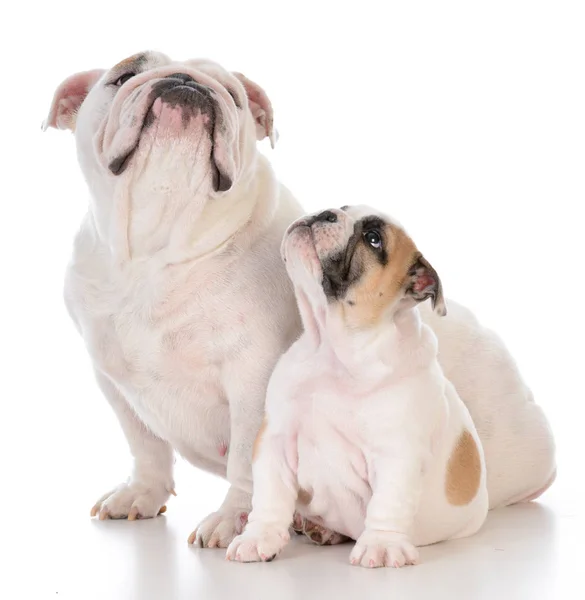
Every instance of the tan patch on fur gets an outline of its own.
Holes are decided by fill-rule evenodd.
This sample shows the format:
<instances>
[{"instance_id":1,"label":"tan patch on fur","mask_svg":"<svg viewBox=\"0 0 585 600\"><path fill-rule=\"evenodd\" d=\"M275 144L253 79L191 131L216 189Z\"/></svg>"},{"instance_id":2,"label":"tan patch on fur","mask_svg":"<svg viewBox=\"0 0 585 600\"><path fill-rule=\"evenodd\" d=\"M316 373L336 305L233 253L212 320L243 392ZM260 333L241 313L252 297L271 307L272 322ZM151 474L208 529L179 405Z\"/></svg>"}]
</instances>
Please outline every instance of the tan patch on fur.
<instances>
[{"instance_id":1,"label":"tan patch on fur","mask_svg":"<svg viewBox=\"0 0 585 600\"><path fill-rule=\"evenodd\" d=\"M445 490L448 501L455 506L462 506L470 503L477 494L481 478L481 462L479 450L475 440L468 430L464 430L459 437L451 454L447 467Z\"/></svg>"},{"instance_id":2,"label":"tan patch on fur","mask_svg":"<svg viewBox=\"0 0 585 600\"><path fill-rule=\"evenodd\" d=\"M313 496L312 492L309 491L304 489L305 488L300 488L298 492L297 502L302 505L307 506L312 502Z\"/></svg>"},{"instance_id":3,"label":"tan patch on fur","mask_svg":"<svg viewBox=\"0 0 585 600\"><path fill-rule=\"evenodd\" d=\"M344 320L349 327L367 327L375 324L383 314L386 309L394 303L404 284L410 269L419 254L416 246L410 237L400 228L392 224L387 224L384 229L385 233L385 248L388 255L388 262L383 266L371 251L361 243L359 247L355 250L361 263L363 273L359 280L352 286L347 298L353 302L352 306L346 308L345 303L341 303Z\"/></svg>"},{"instance_id":4,"label":"tan patch on fur","mask_svg":"<svg viewBox=\"0 0 585 600\"><path fill-rule=\"evenodd\" d=\"M267 422L266 418L264 418L261 425L256 437L253 445L252 460L255 461L258 453L260 449L260 445L265 432L267 426Z\"/></svg>"}]
</instances>

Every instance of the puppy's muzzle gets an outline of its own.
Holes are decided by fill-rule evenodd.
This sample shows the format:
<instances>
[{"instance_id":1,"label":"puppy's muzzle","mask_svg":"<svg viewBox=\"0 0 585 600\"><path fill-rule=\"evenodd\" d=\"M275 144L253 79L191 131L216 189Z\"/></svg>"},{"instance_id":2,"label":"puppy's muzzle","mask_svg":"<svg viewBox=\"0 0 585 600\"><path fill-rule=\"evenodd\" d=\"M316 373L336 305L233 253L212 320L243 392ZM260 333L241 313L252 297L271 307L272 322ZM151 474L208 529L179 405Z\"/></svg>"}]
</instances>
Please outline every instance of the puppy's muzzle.
<instances>
[{"instance_id":1,"label":"puppy's muzzle","mask_svg":"<svg viewBox=\"0 0 585 600\"><path fill-rule=\"evenodd\" d=\"M290 225L285 235L288 236L291 232L300 227L306 227L310 228L317 223L321 223L325 224L330 223L335 223L338 221L338 217L336 213L330 210L327 210L317 215L313 215L301 218Z\"/></svg>"}]
</instances>

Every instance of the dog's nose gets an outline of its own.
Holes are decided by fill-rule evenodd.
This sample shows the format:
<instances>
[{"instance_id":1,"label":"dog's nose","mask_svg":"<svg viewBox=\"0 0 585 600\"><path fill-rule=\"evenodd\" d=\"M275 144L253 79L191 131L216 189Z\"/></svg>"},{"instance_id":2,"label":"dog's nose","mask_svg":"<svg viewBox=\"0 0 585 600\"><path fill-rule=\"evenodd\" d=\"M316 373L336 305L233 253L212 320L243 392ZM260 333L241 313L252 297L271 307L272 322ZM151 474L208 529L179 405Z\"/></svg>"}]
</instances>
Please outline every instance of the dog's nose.
<instances>
[{"instance_id":1,"label":"dog's nose","mask_svg":"<svg viewBox=\"0 0 585 600\"><path fill-rule=\"evenodd\" d=\"M324 222L326 221L330 223L336 223L338 219L336 214L329 210L328 210L321 213L314 218L314 222Z\"/></svg>"},{"instance_id":2,"label":"dog's nose","mask_svg":"<svg viewBox=\"0 0 585 600\"><path fill-rule=\"evenodd\" d=\"M183 83L194 82L194 79L190 75L182 73L175 73L167 76L165 77L172 79L177 79L183 82Z\"/></svg>"}]
</instances>

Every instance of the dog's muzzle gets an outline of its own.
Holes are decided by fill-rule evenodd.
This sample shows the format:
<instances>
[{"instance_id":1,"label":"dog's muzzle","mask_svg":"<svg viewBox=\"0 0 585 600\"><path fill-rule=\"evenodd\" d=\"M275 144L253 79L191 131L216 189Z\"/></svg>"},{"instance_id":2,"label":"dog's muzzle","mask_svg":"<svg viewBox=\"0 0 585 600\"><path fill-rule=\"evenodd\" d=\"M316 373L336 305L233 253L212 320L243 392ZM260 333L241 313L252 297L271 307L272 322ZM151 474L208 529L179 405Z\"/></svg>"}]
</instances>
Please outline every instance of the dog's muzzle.
<instances>
[{"instance_id":1,"label":"dog's muzzle","mask_svg":"<svg viewBox=\"0 0 585 600\"><path fill-rule=\"evenodd\" d=\"M213 90L207 86L200 84L190 75L183 73L174 73L163 78L153 84L148 97L148 103L150 107L147 112L141 130L148 129L156 119L153 109L154 103L159 99L164 104L172 108L179 108L182 112L182 123L185 128L192 117L202 114L208 117L205 121L205 127L208 135L213 138L214 129L218 120L219 107ZM109 168L113 175L120 175L126 168L138 146L141 134L137 134L134 144L125 152L110 162ZM232 185L227 180L217 168L217 173L214 177L214 188L221 190L227 189Z\"/></svg>"},{"instance_id":2,"label":"dog's muzzle","mask_svg":"<svg viewBox=\"0 0 585 600\"><path fill-rule=\"evenodd\" d=\"M214 97L211 88L196 82L190 75L182 73L175 73L165 77L154 84L151 93L151 102L160 97L161 100L173 107L179 106L197 108L206 112L212 112L214 104Z\"/></svg>"}]
</instances>

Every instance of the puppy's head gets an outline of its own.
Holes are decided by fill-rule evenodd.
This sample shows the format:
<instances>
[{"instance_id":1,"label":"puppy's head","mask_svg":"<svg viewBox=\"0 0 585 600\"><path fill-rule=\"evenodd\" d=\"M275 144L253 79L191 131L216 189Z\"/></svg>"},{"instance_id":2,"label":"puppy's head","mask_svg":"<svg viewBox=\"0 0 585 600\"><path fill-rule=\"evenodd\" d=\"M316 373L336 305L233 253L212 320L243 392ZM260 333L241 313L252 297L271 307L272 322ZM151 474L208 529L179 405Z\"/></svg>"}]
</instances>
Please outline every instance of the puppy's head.
<instances>
[{"instance_id":1,"label":"puppy's head","mask_svg":"<svg viewBox=\"0 0 585 600\"><path fill-rule=\"evenodd\" d=\"M340 314L347 325L360 328L374 325L402 308L407 308L430 298L435 312L441 316L447 313L440 280L436 272L401 226L390 218L371 208L357 206L331 209L301 218L290 226L284 237L282 251L288 272L297 290L303 290L305 295L317 304L320 296L325 298L329 310Z\"/></svg>"},{"instance_id":2,"label":"puppy's head","mask_svg":"<svg viewBox=\"0 0 585 600\"><path fill-rule=\"evenodd\" d=\"M108 70L94 70L75 74L65 80L56 90L44 128L68 129L75 132L81 166L92 190L103 190L109 194L118 185L142 187L137 192L159 191L163 194L182 186L194 196L221 194L231 189L253 159L256 140L268 136L274 144L273 116L270 102L261 88L241 74L228 72L219 65L207 60L191 60L177 62L158 52L144 52L123 60Z\"/></svg>"}]
</instances>

